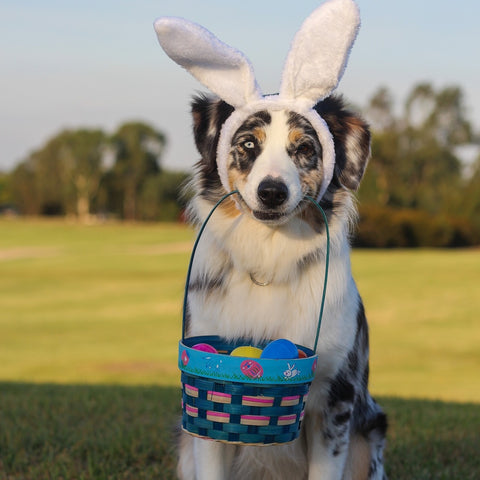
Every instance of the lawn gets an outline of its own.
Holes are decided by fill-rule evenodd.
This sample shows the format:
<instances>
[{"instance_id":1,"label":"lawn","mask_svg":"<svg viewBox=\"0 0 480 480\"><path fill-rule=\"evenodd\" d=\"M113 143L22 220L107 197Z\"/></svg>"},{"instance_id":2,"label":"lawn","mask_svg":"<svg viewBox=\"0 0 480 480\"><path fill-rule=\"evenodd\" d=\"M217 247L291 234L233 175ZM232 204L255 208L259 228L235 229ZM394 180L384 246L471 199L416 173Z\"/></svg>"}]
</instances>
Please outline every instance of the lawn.
<instances>
[{"instance_id":1,"label":"lawn","mask_svg":"<svg viewBox=\"0 0 480 480\"><path fill-rule=\"evenodd\" d=\"M178 411L177 343L180 333L183 284L193 237L191 230L180 225L138 224L102 224L86 226L60 221L0 220L0 446L0 478L133 478L173 478L173 456L169 441L169 427ZM479 313L480 250L353 251L353 270L367 309L371 334L371 389L385 406L391 421L388 462L391 479L478 478L480 436L480 332Z\"/></svg>"},{"instance_id":2,"label":"lawn","mask_svg":"<svg viewBox=\"0 0 480 480\"><path fill-rule=\"evenodd\" d=\"M184 227L175 225L123 225L113 224L87 227L56 222L4 222L0 226L0 380L73 383L99 383L174 384L178 378L175 359L180 329L181 298L192 233Z\"/></svg>"}]
</instances>

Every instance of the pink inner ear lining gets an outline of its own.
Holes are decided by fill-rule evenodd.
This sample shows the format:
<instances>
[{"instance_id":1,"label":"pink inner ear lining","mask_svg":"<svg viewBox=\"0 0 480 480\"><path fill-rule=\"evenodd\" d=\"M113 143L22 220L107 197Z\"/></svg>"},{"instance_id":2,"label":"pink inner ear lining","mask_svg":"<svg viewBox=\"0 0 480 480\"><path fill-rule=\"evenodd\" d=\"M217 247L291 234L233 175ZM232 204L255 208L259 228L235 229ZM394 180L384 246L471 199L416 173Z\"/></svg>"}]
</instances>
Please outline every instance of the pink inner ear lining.
<instances>
[{"instance_id":1,"label":"pink inner ear lining","mask_svg":"<svg viewBox=\"0 0 480 480\"><path fill-rule=\"evenodd\" d=\"M263 98L257 102L250 103L242 108L234 111L224 124L221 131L217 149L217 166L219 175L223 186L226 192L232 191L233 186L229 185L228 174L228 160L230 149L230 142L235 132L241 125L246 118L252 114L261 110L273 111L286 110L296 112L305 117L312 125L316 132L323 149L323 179L319 194L316 200L320 201L327 189L333 176L335 160L335 153L333 137L324 119L312 108L302 108L301 102L297 100L285 100L276 95L272 95Z\"/></svg>"}]
</instances>

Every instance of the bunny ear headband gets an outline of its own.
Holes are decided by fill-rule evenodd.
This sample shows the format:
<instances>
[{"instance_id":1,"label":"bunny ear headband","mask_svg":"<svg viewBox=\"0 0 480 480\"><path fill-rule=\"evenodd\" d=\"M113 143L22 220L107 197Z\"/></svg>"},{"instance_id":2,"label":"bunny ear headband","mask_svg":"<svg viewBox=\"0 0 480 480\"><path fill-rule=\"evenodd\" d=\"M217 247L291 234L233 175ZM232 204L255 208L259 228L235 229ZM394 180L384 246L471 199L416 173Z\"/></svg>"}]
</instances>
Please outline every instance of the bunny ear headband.
<instances>
[{"instance_id":1,"label":"bunny ear headband","mask_svg":"<svg viewBox=\"0 0 480 480\"><path fill-rule=\"evenodd\" d=\"M335 157L333 138L325 122L313 108L319 101L329 96L337 86L344 72L350 51L357 34L360 23L359 12L354 0L327 0L306 19L294 38L284 66L279 94L263 96L257 84L252 66L243 53L223 43L211 33L199 25L177 17L160 17L154 24L159 42L169 57L192 74L195 78L235 109L222 127L217 150L217 167L222 184L227 192L233 188L229 185L227 164L232 136L250 114L263 110L271 111L286 110L297 112L307 118L315 129L323 149L323 179L318 198L323 196L333 176Z\"/></svg>"}]
</instances>

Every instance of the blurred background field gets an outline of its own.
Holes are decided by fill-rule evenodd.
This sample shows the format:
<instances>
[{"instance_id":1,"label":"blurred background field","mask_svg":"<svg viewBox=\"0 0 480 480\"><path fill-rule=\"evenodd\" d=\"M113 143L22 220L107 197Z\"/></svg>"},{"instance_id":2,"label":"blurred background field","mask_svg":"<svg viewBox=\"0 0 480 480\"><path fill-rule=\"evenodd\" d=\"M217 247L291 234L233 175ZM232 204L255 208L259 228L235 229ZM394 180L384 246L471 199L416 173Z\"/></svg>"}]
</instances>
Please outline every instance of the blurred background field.
<instances>
[{"instance_id":1,"label":"blurred background field","mask_svg":"<svg viewBox=\"0 0 480 480\"><path fill-rule=\"evenodd\" d=\"M179 379L176 363L177 342L180 336L181 309L184 281L193 235L189 228L178 224L137 224L113 223L88 226L61 221L2 220L0 227L0 380L29 382L178 385ZM480 382L478 378L480 363L479 283L480 277L480 251L475 249L445 250L354 250L352 257L354 274L365 303L371 331L371 383L373 392L378 395L480 402Z\"/></svg>"}]
</instances>

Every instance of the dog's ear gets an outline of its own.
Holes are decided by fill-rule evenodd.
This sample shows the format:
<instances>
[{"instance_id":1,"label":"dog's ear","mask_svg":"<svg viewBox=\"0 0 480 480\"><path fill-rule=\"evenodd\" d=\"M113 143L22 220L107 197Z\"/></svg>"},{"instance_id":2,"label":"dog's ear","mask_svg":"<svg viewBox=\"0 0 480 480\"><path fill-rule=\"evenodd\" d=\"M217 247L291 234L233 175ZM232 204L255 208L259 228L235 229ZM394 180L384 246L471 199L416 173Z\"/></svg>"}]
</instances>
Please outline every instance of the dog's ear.
<instances>
[{"instance_id":1,"label":"dog's ear","mask_svg":"<svg viewBox=\"0 0 480 480\"><path fill-rule=\"evenodd\" d=\"M198 150L202 158L202 163L211 171L216 170L216 155L219 137L222 126L226 120L233 112L234 108L222 100L202 95L193 98L191 105L191 109L193 120L193 127L194 139Z\"/></svg>"},{"instance_id":2,"label":"dog's ear","mask_svg":"<svg viewBox=\"0 0 480 480\"><path fill-rule=\"evenodd\" d=\"M335 151L335 162L334 175L343 186L351 190L357 190L365 171L370 155L370 133L369 128L365 121L358 115L346 109L341 98L333 96L331 96L316 105L315 109L325 120L334 139Z\"/></svg>"}]
</instances>

